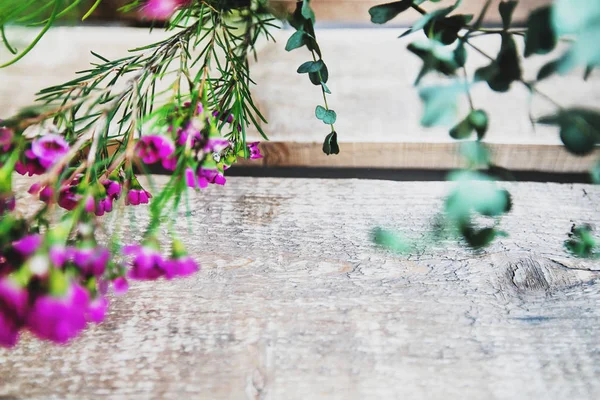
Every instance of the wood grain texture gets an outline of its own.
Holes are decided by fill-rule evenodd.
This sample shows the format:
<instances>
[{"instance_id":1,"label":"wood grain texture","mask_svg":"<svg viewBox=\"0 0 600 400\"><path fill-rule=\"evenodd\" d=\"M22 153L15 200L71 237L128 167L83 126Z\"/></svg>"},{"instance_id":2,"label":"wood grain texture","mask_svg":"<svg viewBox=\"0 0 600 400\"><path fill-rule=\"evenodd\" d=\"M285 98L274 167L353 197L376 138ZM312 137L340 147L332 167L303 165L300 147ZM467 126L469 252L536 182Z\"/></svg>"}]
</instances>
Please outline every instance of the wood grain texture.
<instances>
[{"instance_id":1,"label":"wood grain texture","mask_svg":"<svg viewBox=\"0 0 600 400\"><path fill-rule=\"evenodd\" d=\"M265 166L304 166L418 168L442 169L459 167L462 163L456 151L457 145L449 136L446 128L425 129L418 124L422 111L422 105L413 82L421 66L420 60L406 50L406 44L423 36L419 33L402 40L395 39L402 29L324 29L317 33L330 73L329 86L333 92L328 102L338 115L337 128L342 155L327 157L319 150L329 128L314 117L315 108L322 100L320 91L302 75L296 73L297 66L311 57L305 48L289 53L283 49L291 30L276 32L277 43L263 43L258 55L260 61L252 65L253 78L258 83L253 92L257 103L269 122L264 128L271 141L264 149L270 155L264 162ZM528 111L536 118L553 111L553 106L540 97L531 97L527 89L516 83L507 94L495 94L483 83L473 85L473 97L476 107L486 108L490 116L490 128L485 140L492 145L498 165L519 170L537 170L553 172L586 172L600 152L586 157L578 157L568 154L561 145L556 127L531 125ZM90 48L109 58L122 57L127 50L165 36L160 30L149 36L145 29L117 28L59 28L50 32L42 44L18 64L0 71L0 82L19 82L18 86L9 84L0 86L0 117L5 117L33 101L35 92L43 87L72 79L75 71L85 69L93 58L89 52ZM539 84L540 90L557 100L564 106L581 105L600 108L600 73L594 73L586 83L582 79L582 70L569 75L550 79ZM551 56L536 56L526 60L523 66L525 79L532 80L539 69ZM491 35L474 39L479 46L495 55L500 39ZM467 67L471 72L488 62L476 52L469 52ZM17 46L25 44L33 32L19 30ZM469 112L465 98L460 103L461 116ZM425 80L427 84L440 83L439 78L432 76ZM250 131L249 136L258 140L258 132Z\"/></svg>"},{"instance_id":2,"label":"wood grain texture","mask_svg":"<svg viewBox=\"0 0 600 400\"><path fill-rule=\"evenodd\" d=\"M501 224L511 234L484 251L472 252L452 242L443 242L432 248L420 249L408 258L377 249L368 239L371 228L377 226L401 230L415 238L426 232L451 183L330 180L229 178L226 187L215 187L191 196L191 218L178 211L175 226L195 258L202 262L203 271L189 279L166 282L136 283L126 297L113 299L109 318L67 347L55 347L25 336L13 352L0 350L0 397L22 399L95 399L106 398L157 399L399 399L597 399L600 395L600 263L575 259L563 253L562 242L572 223L586 221L600 225L599 186L527 183L505 185L514 195L514 208ZM123 237L136 241L147 217L147 208L130 208L138 228L128 228Z\"/></svg>"}]
</instances>

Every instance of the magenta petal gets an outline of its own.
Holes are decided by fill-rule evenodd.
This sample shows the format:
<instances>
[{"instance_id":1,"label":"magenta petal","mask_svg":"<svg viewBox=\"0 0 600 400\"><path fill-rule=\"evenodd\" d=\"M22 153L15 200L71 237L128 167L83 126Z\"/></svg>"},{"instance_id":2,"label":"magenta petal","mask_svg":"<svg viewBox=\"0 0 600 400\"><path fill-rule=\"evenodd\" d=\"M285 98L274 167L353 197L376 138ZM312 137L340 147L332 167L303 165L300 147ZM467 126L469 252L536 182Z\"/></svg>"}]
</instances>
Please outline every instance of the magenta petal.
<instances>
[{"instance_id":1,"label":"magenta petal","mask_svg":"<svg viewBox=\"0 0 600 400\"><path fill-rule=\"evenodd\" d=\"M88 320L95 323L99 323L103 321L105 317L108 307L108 301L105 297L101 296L91 302L88 308Z\"/></svg>"},{"instance_id":2,"label":"magenta petal","mask_svg":"<svg viewBox=\"0 0 600 400\"><path fill-rule=\"evenodd\" d=\"M120 295L124 294L128 291L129 287L129 284L126 278L122 277L117 277L113 282L113 288L114 292L116 295Z\"/></svg>"},{"instance_id":3,"label":"magenta petal","mask_svg":"<svg viewBox=\"0 0 600 400\"><path fill-rule=\"evenodd\" d=\"M41 236L37 234L32 234L34 235L30 235L23 237L23 238L12 243L14 249L18 251L22 255L26 257L34 253L38 249L40 245L42 240Z\"/></svg>"}]
</instances>

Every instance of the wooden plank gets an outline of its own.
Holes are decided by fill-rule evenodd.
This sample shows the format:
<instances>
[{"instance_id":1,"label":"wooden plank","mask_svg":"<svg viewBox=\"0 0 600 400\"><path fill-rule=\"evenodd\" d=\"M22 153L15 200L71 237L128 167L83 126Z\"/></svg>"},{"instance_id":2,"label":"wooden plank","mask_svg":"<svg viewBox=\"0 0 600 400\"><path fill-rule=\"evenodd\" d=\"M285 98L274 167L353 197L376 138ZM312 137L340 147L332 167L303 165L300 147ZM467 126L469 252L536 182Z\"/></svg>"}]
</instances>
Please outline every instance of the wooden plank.
<instances>
[{"instance_id":1,"label":"wooden plank","mask_svg":"<svg viewBox=\"0 0 600 400\"><path fill-rule=\"evenodd\" d=\"M329 87L334 92L329 101L338 114L337 126L342 154L328 157L322 154L320 148L328 128L314 117L314 108L321 101L321 93L304 76L296 73L297 66L311 57L304 49L288 53L282 48L291 31L276 32L277 43L265 43L259 53L259 62L252 66L256 86L254 93L257 103L270 123L264 127L271 140L263 149L270 155L262 162L266 166L313 166L447 169L462 166L462 160L456 153L457 145L448 135L446 128L424 129L419 124L422 106L413 82L421 66L420 60L405 49L409 42L421 37L419 33L404 40L395 39L401 29L326 29L317 32L330 73ZM490 113L490 127L486 140L491 146L499 165L511 169L557 172L582 172L588 170L599 153L584 157L571 156L561 147L556 127L532 126L528 114L529 107L533 116L540 116L553 111L553 106L539 97L531 98L529 92L517 83L509 93L500 95L489 90L484 83L473 85L473 97L476 107L483 107ZM92 58L88 50L93 49L110 58L122 56L127 50L164 36L163 31L149 36L146 30L122 28L59 28L52 31L40 46L18 64L0 71L0 82L19 82L19 85L2 85L0 92L0 110L7 115L32 102L34 93L40 88L72 79L74 71L85 69ZM586 83L581 79L582 71L570 75L549 79L539 85L540 89L566 106L572 105L599 106L600 74L593 74ZM550 57L530 57L523 66L525 79L533 79L539 69ZM491 35L475 39L478 45L494 54L499 46L499 39ZM469 52L468 71L474 71L478 67L486 64L486 60L475 52ZM34 32L18 31L23 45ZM467 106L465 100L461 104L462 113L466 114ZM435 76L425 81L431 84L439 81ZM250 137L259 139L258 132L250 131Z\"/></svg>"},{"instance_id":2,"label":"wooden plank","mask_svg":"<svg viewBox=\"0 0 600 400\"><path fill-rule=\"evenodd\" d=\"M370 229L376 226L398 229L417 239L430 225L451 183L332 180L229 178L226 187L213 187L190 197L192 216L188 220L180 210L174 228L204 268L198 275L184 280L136 283L125 297L113 299L107 320L67 347L52 346L25 336L14 351L0 350L0 395L4 398L49 399L55 398L210 399L406 399L489 398L597 399L600 395L600 306L600 263L571 258L563 252L562 242L573 221L600 224L600 186L529 183L505 184L514 196L514 208L501 224L511 235L476 253L446 241L405 258L382 250L370 243ZM139 225L127 229L123 237L138 239L147 215L147 207L128 208ZM21 178L17 186L20 194L27 186Z\"/></svg>"}]
</instances>

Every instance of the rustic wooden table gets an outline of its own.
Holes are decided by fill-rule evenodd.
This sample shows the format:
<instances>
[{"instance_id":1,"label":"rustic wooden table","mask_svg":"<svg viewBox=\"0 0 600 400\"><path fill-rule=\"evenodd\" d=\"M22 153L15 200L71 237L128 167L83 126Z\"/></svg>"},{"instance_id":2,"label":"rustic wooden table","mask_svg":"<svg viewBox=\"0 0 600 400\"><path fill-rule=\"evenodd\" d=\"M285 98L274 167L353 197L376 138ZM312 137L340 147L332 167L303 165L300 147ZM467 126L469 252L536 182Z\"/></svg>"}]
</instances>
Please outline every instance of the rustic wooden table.
<instances>
[{"instance_id":1,"label":"rustic wooden table","mask_svg":"<svg viewBox=\"0 0 600 400\"><path fill-rule=\"evenodd\" d=\"M416 251L409 257L392 254L371 244L369 231L376 225L400 230L417 239L427 230L451 184L436 182L392 182L386 181L230 178L225 187L214 187L191 196L191 217L180 211L174 225L204 269L191 279L135 284L126 296L112 299L109 318L66 347L50 346L26 335L13 351L0 350L0 399L97 399L101 398L166 399L485 399L598 399L600 395L600 262L572 258L563 251L562 243L573 222L600 223L600 187L576 184L506 183L514 197L514 208L501 224L510 234L484 251L472 252L450 241ZM145 207L129 208L139 226L124 233L124 237L137 240L147 211ZM26 185L19 180L20 194Z\"/></svg>"}]
</instances>

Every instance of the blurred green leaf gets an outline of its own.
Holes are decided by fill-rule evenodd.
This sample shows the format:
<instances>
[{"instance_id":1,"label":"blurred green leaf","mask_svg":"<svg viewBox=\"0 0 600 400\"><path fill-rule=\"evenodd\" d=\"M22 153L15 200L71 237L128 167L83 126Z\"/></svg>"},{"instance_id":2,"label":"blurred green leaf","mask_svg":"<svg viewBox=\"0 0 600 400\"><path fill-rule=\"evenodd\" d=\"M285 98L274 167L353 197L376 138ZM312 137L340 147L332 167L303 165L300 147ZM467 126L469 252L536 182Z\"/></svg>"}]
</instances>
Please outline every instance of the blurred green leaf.
<instances>
[{"instance_id":1,"label":"blurred green leaf","mask_svg":"<svg viewBox=\"0 0 600 400\"><path fill-rule=\"evenodd\" d=\"M556 59L558 60L553 60L545 64L538 72L536 79L538 81L540 81L554 74L558 71L560 64L564 61L561 59Z\"/></svg>"},{"instance_id":2,"label":"blurred green leaf","mask_svg":"<svg viewBox=\"0 0 600 400\"><path fill-rule=\"evenodd\" d=\"M458 108L457 103L457 99L458 95L465 92L465 85L459 82L446 86L433 86L421 88L419 92L420 97L424 104L424 112L421 121L421 125L425 127L451 125L456 121L456 116Z\"/></svg>"},{"instance_id":3,"label":"blurred green leaf","mask_svg":"<svg viewBox=\"0 0 600 400\"><path fill-rule=\"evenodd\" d=\"M430 22L435 20L444 18L458 7L463 0L457 0L454 5L446 8L435 10L424 15L407 31L403 33L400 37L403 37L409 34L417 31L424 28Z\"/></svg>"},{"instance_id":4,"label":"blurred green leaf","mask_svg":"<svg viewBox=\"0 0 600 400\"><path fill-rule=\"evenodd\" d=\"M430 71L437 71L447 76L453 75L458 67L454 60L454 53L449 49L442 46L437 42L432 40L414 42L408 45L407 49L419 57L423 61L423 65L415 81L415 85L418 85L421 79Z\"/></svg>"},{"instance_id":5,"label":"blurred green leaf","mask_svg":"<svg viewBox=\"0 0 600 400\"><path fill-rule=\"evenodd\" d=\"M457 186L446 200L445 209L449 216L458 221L468 221L474 213L492 217L499 216L510 211L512 204L510 195L507 190L498 188L495 182L485 175L481 173L473 171L459 171L450 174L450 180L457 181Z\"/></svg>"},{"instance_id":6,"label":"blurred green leaf","mask_svg":"<svg viewBox=\"0 0 600 400\"><path fill-rule=\"evenodd\" d=\"M588 66L590 65L586 66L584 74L584 81L587 81L592 72L594 68L593 66Z\"/></svg>"},{"instance_id":7,"label":"blurred green leaf","mask_svg":"<svg viewBox=\"0 0 600 400\"><path fill-rule=\"evenodd\" d=\"M478 139L482 139L487 131L488 121L487 113L483 110L472 110L469 115L451 129L449 133L452 138L457 139L465 139L472 135L473 130L477 132Z\"/></svg>"},{"instance_id":8,"label":"blurred green leaf","mask_svg":"<svg viewBox=\"0 0 600 400\"><path fill-rule=\"evenodd\" d=\"M458 44L453 53L453 57L454 61L459 67L463 67L465 65L467 57L467 54L464 41L460 40Z\"/></svg>"},{"instance_id":9,"label":"blurred green leaf","mask_svg":"<svg viewBox=\"0 0 600 400\"><path fill-rule=\"evenodd\" d=\"M324 153L328 155L333 154L339 154L339 147L337 141L337 133L334 131L329 134L326 137L323 144L323 148L322 149Z\"/></svg>"},{"instance_id":10,"label":"blurred green leaf","mask_svg":"<svg viewBox=\"0 0 600 400\"><path fill-rule=\"evenodd\" d=\"M399 14L412 7L413 3L418 4L422 3L424 1L406 0L399 1L385 4L378 5L370 8L369 13L371 17L371 22L378 24L383 24L394 18Z\"/></svg>"},{"instance_id":11,"label":"blurred green leaf","mask_svg":"<svg viewBox=\"0 0 600 400\"><path fill-rule=\"evenodd\" d=\"M559 126L560 130L560 137L567 150L576 155L586 155L593 151L596 144L600 142L600 112L594 110L579 108L562 109L555 114L542 117L537 122L542 124L555 125Z\"/></svg>"},{"instance_id":12,"label":"blurred green leaf","mask_svg":"<svg viewBox=\"0 0 600 400\"><path fill-rule=\"evenodd\" d=\"M567 239L564 244L568 251L579 257L589 257L593 255L596 247L598 244L596 239L593 234L593 228L588 224L584 224L579 226L573 225Z\"/></svg>"},{"instance_id":13,"label":"blurred green leaf","mask_svg":"<svg viewBox=\"0 0 600 400\"><path fill-rule=\"evenodd\" d=\"M499 5L499 12L501 16L502 21L504 30L507 30L510 26L512 19L512 15L519 1L502 1Z\"/></svg>"},{"instance_id":14,"label":"blurred green leaf","mask_svg":"<svg viewBox=\"0 0 600 400\"><path fill-rule=\"evenodd\" d=\"M478 229L474 228L470 225L467 224L462 226L460 230L463 237L469 246L475 249L483 248L488 245L498 236L506 236L505 232L499 232L493 228L489 227Z\"/></svg>"},{"instance_id":15,"label":"blurred green leaf","mask_svg":"<svg viewBox=\"0 0 600 400\"><path fill-rule=\"evenodd\" d=\"M485 67L479 68L475 73L475 79L479 81L486 81L491 89L498 92L505 92L509 90L511 83L521 79L522 73L516 46L512 35L503 32L502 37L502 45L497 57L492 63Z\"/></svg>"},{"instance_id":16,"label":"blurred green leaf","mask_svg":"<svg viewBox=\"0 0 600 400\"><path fill-rule=\"evenodd\" d=\"M460 153L467 161L470 167L474 168L483 166L487 166L490 162L491 158L489 151L486 146L482 143L478 141L468 141L461 143L459 149Z\"/></svg>"},{"instance_id":17,"label":"blurred green leaf","mask_svg":"<svg viewBox=\"0 0 600 400\"><path fill-rule=\"evenodd\" d=\"M529 16L527 22L527 32L525 38L525 48L524 55L527 57L533 54L546 54L550 52L555 48L557 41L551 22L551 6L546 6L534 10Z\"/></svg>"},{"instance_id":18,"label":"blurred green leaf","mask_svg":"<svg viewBox=\"0 0 600 400\"><path fill-rule=\"evenodd\" d=\"M315 114L318 119L321 120L324 118L327 110L322 106L320 105L318 105L315 110Z\"/></svg>"},{"instance_id":19,"label":"blurred green leaf","mask_svg":"<svg viewBox=\"0 0 600 400\"><path fill-rule=\"evenodd\" d=\"M557 36L570 35L574 35L575 39L570 50L567 54L568 62L561 64L560 72L565 73L576 66L582 66L586 67L591 66L600 65L600 33L600 1L596 0L556 0L553 5L552 12L552 25Z\"/></svg>"},{"instance_id":20,"label":"blurred green leaf","mask_svg":"<svg viewBox=\"0 0 600 400\"><path fill-rule=\"evenodd\" d=\"M465 27L472 19L473 15L470 14L466 15L460 14L449 17L437 19L434 19L427 23L423 29L427 37L438 41L445 45L452 44L458 37L459 31Z\"/></svg>"},{"instance_id":21,"label":"blurred green leaf","mask_svg":"<svg viewBox=\"0 0 600 400\"><path fill-rule=\"evenodd\" d=\"M405 237L397 233L386 230L379 228L375 228L372 232L372 236L373 240L377 245L381 246L398 253L404 254L409 252L412 248L410 241Z\"/></svg>"}]
</instances>

